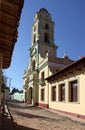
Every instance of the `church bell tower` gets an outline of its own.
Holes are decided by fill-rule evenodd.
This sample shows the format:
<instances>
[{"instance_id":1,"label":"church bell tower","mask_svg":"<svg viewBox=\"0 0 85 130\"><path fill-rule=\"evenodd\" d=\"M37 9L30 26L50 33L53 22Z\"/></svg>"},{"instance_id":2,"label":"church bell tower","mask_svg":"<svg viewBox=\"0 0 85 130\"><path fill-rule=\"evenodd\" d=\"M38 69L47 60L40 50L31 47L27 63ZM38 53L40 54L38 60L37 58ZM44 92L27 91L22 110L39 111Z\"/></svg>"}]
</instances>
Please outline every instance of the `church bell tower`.
<instances>
[{"instance_id":1,"label":"church bell tower","mask_svg":"<svg viewBox=\"0 0 85 130\"><path fill-rule=\"evenodd\" d=\"M30 60L27 73L28 72L27 76L28 74L28 80L27 78L28 84L28 88L27 90L29 94L28 95L28 103L32 104L34 105L38 103L39 86L39 82L40 78L39 76L41 72L41 68L43 67L40 66L43 61L46 57L47 55L47 57L56 58L56 51L57 47L54 43L54 22L52 20L51 16L46 9L42 8L36 13L36 15L34 17L34 22L32 28L32 42L30 50L29 48L30 54Z\"/></svg>"},{"instance_id":2,"label":"church bell tower","mask_svg":"<svg viewBox=\"0 0 85 130\"><path fill-rule=\"evenodd\" d=\"M26 96L27 94L26 99L29 104L38 105L38 103L49 105L49 82L48 84L45 80L45 78L50 76L52 74L59 70L66 65L72 62L65 54L64 58L58 58L56 52L58 47L55 45L54 40L54 23L51 17L51 14L44 8L42 8L35 14L34 19L34 20L32 28L32 39L31 48L29 49L30 55L30 59L27 70L26 71L24 75L24 85Z\"/></svg>"},{"instance_id":3,"label":"church bell tower","mask_svg":"<svg viewBox=\"0 0 85 130\"><path fill-rule=\"evenodd\" d=\"M32 28L32 46L35 46L37 43L39 47L38 48L39 50L38 51L43 58L44 58L46 53L48 52L52 57L56 57L56 51L57 47L54 43L54 22L52 20L51 16L45 8L41 8L36 14L34 17L34 22Z\"/></svg>"}]
</instances>

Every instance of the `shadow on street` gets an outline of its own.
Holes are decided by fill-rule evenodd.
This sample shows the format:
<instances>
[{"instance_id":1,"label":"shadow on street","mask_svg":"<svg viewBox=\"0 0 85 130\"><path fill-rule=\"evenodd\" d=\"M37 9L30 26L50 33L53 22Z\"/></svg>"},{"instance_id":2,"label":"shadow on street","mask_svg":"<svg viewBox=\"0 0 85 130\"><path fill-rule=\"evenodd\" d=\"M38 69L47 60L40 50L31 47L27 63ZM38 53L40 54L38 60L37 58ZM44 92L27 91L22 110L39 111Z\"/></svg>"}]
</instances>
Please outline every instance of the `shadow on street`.
<instances>
[{"instance_id":1,"label":"shadow on street","mask_svg":"<svg viewBox=\"0 0 85 130\"><path fill-rule=\"evenodd\" d=\"M9 102L5 103L4 101L3 109L4 107L3 111L2 122L2 129L0 130L69 130L67 129L72 130L85 130L85 125L77 122L76 121L72 121L67 118L63 116L58 115L57 113L53 113L52 111L48 111L48 110L37 107L30 106L23 103L15 102Z\"/></svg>"},{"instance_id":2,"label":"shadow on street","mask_svg":"<svg viewBox=\"0 0 85 130\"><path fill-rule=\"evenodd\" d=\"M27 109L29 111L30 110L34 110L39 111L39 109L43 109L42 108L31 106L27 106L20 104L11 104L9 103L10 108L14 108L13 107L18 109L14 110L12 109L11 111L17 115L22 117L31 118L35 118L39 119L37 118L44 120L52 122L54 121L54 122L58 121L56 122L63 120L61 121L65 121L65 118L62 117L61 119L61 115L59 119L58 117L57 119L50 117L52 118L45 116L47 115L41 115L29 113L21 112L23 111L18 110L19 108L22 109ZM56 115L57 115L57 114L56 113Z\"/></svg>"},{"instance_id":3,"label":"shadow on street","mask_svg":"<svg viewBox=\"0 0 85 130\"><path fill-rule=\"evenodd\" d=\"M14 121L14 120L11 113L7 103L4 101L2 104L2 107L1 111L2 109L1 114L1 130L38 130L36 129L27 127L19 125L15 122Z\"/></svg>"},{"instance_id":4,"label":"shadow on street","mask_svg":"<svg viewBox=\"0 0 85 130\"><path fill-rule=\"evenodd\" d=\"M7 117L8 116L3 116L2 119L2 125L1 130L38 130L36 129L35 129L27 127L21 126L16 123L12 120Z\"/></svg>"}]
</instances>

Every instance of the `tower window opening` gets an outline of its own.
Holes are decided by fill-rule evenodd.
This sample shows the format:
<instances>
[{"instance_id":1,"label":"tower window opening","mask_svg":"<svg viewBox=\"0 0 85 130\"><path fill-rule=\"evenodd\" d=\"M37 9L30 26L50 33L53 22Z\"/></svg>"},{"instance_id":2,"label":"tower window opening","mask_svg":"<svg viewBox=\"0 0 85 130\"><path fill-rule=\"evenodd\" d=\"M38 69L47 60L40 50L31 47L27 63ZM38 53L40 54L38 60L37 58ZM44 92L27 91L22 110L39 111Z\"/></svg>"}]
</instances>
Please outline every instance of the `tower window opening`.
<instances>
[{"instance_id":1,"label":"tower window opening","mask_svg":"<svg viewBox=\"0 0 85 130\"><path fill-rule=\"evenodd\" d=\"M45 28L45 29L49 30L49 26L48 23L46 23Z\"/></svg>"},{"instance_id":2,"label":"tower window opening","mask_svg":"<svg viewBox=\"0 0 85 130\"><path fill-rule=\"evenodd\" d=\"M48 43L49 43L49 36L46 32L46 34L44 34L44 41Z\"/></svg>"}]
</instances>

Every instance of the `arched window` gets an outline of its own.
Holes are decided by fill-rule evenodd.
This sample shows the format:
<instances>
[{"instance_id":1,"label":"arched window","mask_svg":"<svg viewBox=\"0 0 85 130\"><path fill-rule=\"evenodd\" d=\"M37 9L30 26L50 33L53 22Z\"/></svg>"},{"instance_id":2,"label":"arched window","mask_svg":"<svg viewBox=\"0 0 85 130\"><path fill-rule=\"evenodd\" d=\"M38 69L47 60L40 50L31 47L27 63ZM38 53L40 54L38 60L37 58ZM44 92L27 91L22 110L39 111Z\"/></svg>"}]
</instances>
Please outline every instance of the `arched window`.
<instances>
[{"instance_id":1,"label":"arched window","mask_svg":"<svg viewBox=\"0 0 85 130\"><path fill-rule=\"evenodd\" d=\"M45 29L49 30L49 26L48 23L46 23L45 28Z\"/></svg>"},{"instance_id":2,"label":"arched window","mask_svg":"<svg viewBox=\"0 0 85 130\"><path fill-rule=\"evenodd\" d=\"M44 35L44 41L47 43L49 43L49 35L50 34L46 33Z\"/></svg>"}]
</instances>

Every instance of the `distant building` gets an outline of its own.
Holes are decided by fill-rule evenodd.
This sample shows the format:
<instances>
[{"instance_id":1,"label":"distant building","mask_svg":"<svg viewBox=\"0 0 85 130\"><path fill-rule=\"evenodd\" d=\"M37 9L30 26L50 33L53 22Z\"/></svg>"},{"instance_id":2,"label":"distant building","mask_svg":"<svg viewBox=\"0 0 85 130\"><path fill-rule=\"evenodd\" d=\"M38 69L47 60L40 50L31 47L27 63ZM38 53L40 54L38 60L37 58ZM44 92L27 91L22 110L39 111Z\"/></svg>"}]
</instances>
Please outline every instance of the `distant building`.
<instances>
[{"instance_id":1,"label":"distant building","mask_svg":"<svg viewBox=\"0 0 85 130\"><path fill-rule=\"evenodd\" d=\"M22 102L23 102L24 98L23 97L23 93L15 92L14 94L10 95L11 100L16 100Z\"/></svg>"}]
</instances>

